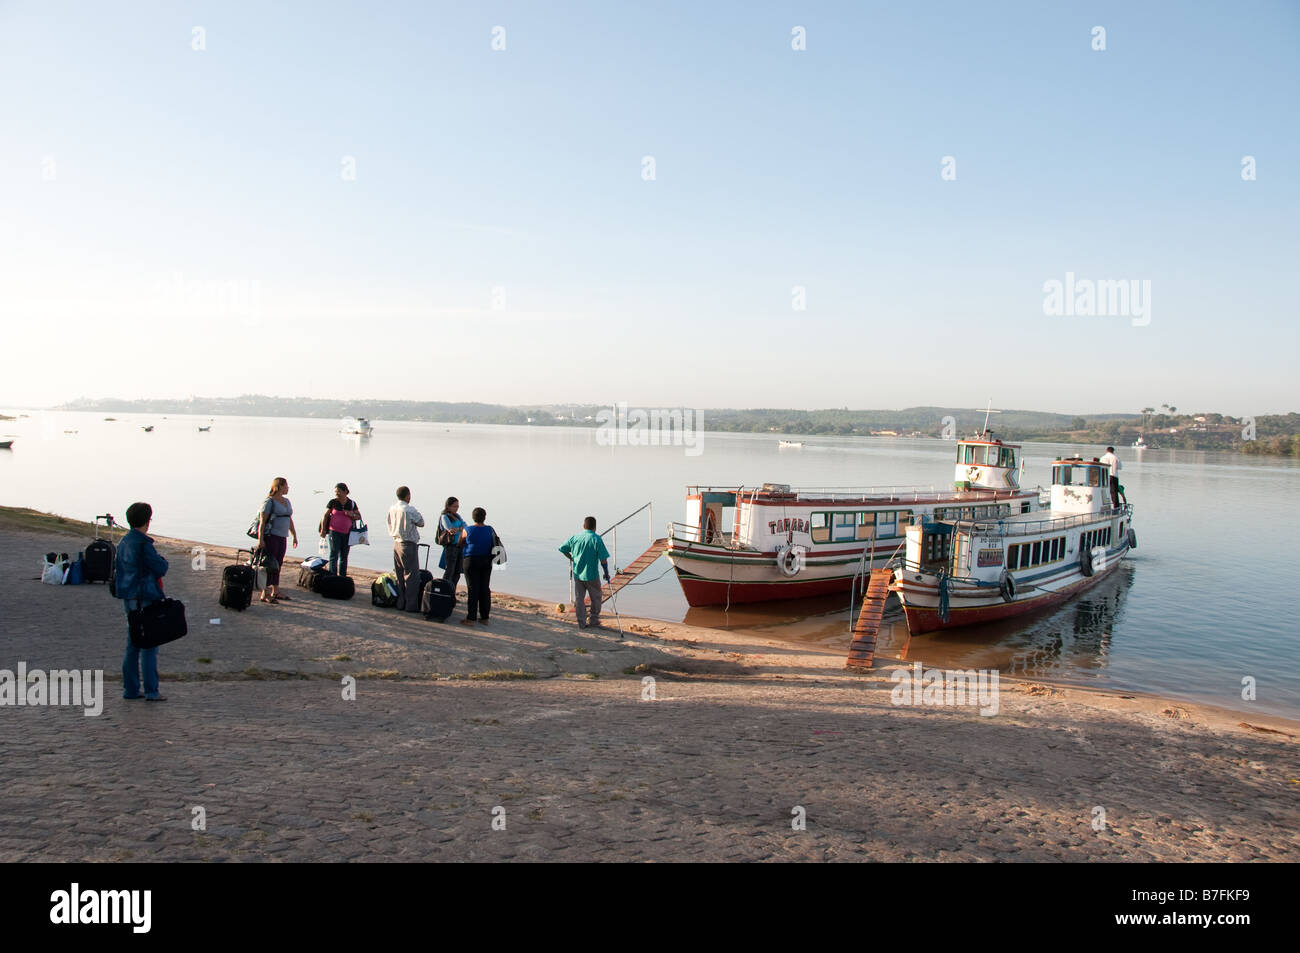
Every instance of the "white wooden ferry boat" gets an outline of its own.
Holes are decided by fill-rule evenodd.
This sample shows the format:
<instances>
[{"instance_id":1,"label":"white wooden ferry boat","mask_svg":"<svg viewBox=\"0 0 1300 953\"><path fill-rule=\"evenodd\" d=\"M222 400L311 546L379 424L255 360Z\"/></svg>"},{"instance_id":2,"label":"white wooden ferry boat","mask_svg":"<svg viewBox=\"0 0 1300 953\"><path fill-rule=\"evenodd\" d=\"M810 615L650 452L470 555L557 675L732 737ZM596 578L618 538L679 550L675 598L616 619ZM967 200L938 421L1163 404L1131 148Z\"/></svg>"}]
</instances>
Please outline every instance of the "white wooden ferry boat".
<instances>
[{"instance_id":1,"label":"white wooden ferry boat","mask_svg":"<svg viewBox=\"0 0 1300 953\"><path fill-rule=\"evenodd\" d=\"M371 436L373 432L373 428L367 418L361 417L351 417L343 419L340 433L350 435Z\"/></svg>"},{"instance_id":2,"label":"white wooden ferry boat","mask_svg":"<svg viewBox=\"0 0 1300 953\"><path fill-rule=\"evenodd\" d=\"M1020 447L997 440L986 430L980 437L957 441L956 481L952 490L923 487L845 488L798 488L771 483L756 487L688 486L685 523L671 523L665 549L690 606L726 605L810 597L848 591L855 581L900 554L908 527L915 519L985 519L1032 513L1046 506L1039 489L1023 490L1019 487Z\"/></svg>"},{"instance_id":3,"label":"white wooden ferry boat","mask_svg":"<svg viewBox=\"0 0 1300 953\"><path fill-rule=\"evenodd\" d=\"M1136 543L1131 505L1126 501L1113 507L1109 490L1108 467L1100 462L1074 457L1053 461L1049 512L1014 514L996 518L916 520L906 531L906 551L889 587L900 596L910 633L918 633L996 620L1045 609L1074 596L1112 574Z\"/></svg>"}]
</instances>

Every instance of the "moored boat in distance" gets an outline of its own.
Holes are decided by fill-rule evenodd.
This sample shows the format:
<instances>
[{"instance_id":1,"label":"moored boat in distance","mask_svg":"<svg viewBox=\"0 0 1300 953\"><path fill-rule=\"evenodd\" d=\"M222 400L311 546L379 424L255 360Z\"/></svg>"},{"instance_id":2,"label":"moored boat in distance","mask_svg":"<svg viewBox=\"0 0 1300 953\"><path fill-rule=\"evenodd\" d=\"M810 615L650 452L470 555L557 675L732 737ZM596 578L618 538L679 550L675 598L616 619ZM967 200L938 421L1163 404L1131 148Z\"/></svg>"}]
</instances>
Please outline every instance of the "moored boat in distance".
<instances>
[{"instance_id":1,"label":"moored boat in distance","mask_svg":"<svg viewBox=\"0 0 1300 953\"><path fill-rule=\"evenodd\" d=\"M916 520L906 531L906 550L895 571L890 588L899 595L909 630L913 634L997 620L1043 610L1075 596L1113 573L1136 543L1131 503L1112 504L1106 464L1075 457L1053 461L1049 512L1016 514L996 518Z\"/></svg>"},{"instance_id":2,"label":"moored boat in distance","mask_svg":"<svg viewBox=\"0 0 1300 953\"><path fill-rule=\"evenodd\" d=\"M804 445L802 441L792 441L783 439L778 442L779 448L788 449L801 449Z\"/></svg>"},{"instance_id":3,"label":"moored boat in distance","mask_svg":"<svg viewBox=\"0 0 1300 953\"><path fill-rule=\"evenodd\" d=\"M1148 449L1148 445L1145 440L1143 435L1140 434L1131 446L1135 449L1140 450Z\"/></svg>"},{"instance_id":4,"label":"moored boat in distance","mask_svg":"<svg viewBox=\"0 0 1300 953\"><path fill-rule=\"evenodd\" d=\"M351 417L343 419L340 433L347 435L372 436L373 428L367 418L361 417Z\"/></svg>"},{"instance_id":5,"label":"moored boat in distance","mask_svg":"<svg viewBox=\"0 0 1300 953\"><path fill-rule=\"evenodd\" d=\"M789 485L768 483L758 487L688 486L686 521L669 525L666 551L688 603L693 607L792 599L847 592L855 581L899 554L909 523L918 518L992 518L1034 513L1045 505L1040 489L1024 490L1018 485L1019 446L1003 443L986 430L980 437L958 440L955 482L951 491L929 487L829 488L793 488Z\"/></svg>"}]
</instances>

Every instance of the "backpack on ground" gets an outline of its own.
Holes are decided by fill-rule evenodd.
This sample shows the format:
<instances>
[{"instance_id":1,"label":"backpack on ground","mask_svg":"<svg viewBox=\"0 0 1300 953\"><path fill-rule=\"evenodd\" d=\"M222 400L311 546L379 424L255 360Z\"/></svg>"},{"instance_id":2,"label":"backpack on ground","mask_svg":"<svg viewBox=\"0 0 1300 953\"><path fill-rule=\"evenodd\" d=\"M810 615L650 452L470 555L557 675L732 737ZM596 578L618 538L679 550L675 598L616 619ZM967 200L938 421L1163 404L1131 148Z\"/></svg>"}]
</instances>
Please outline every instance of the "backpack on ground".
<instances>
[{"instance_id":1,"label":"backpack on ground","mask_svg":"<svg viewBox=\"0 0 1300 953\"><path fill-rule=\"evenodd\" d=\"M223 572L219 600L220 605L238 611L242 611L251 605L252 594L256 586L256 576L251 564L243 564L238 561L240 553L247 553L251 562L252 554L250 550L238 550L235 557L236 561L234 565L224 567Z\"/></svg>"},{"instance_id":2,"label":"backpack on ground","mask_svg":"<svg viewBox=\"0 0 1300 953\"><path fill-rule=\"evenodd\" d=\"M329 575L328 570L323 568L318 568L304 564L300 569L297 581L297 586L314 592L318 591L318 585L321 579Z\"/></svg>"},{"instance_id":3,"label":"backpack on ground","mask_svg":"<svg viewBox=\"0 0 1300 953\"><path fill-rule=\"evenodd\" d=\"M372 606L390 608L397 606L397 584L396 576L391 573L384 573L375 579L371 587Z\"/></svg>"}]
</instances>

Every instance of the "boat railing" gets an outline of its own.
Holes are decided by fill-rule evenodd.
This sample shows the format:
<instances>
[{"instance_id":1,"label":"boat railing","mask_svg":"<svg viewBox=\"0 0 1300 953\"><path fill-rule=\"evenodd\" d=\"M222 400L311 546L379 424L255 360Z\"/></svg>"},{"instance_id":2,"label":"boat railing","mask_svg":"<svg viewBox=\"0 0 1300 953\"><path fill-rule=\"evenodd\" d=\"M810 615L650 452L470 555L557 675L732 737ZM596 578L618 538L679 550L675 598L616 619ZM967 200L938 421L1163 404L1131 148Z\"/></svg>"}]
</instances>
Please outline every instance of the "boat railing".
<instances>
[{"instance_id":1,"label":"boat railing","mask_svg":"<svg viewBox=\"0 0 1300 953\"><path fill-rule=\"evenodd\" d=\"M1086 524L1108 522L1117 517L1131 519L1132 505L1126 504L1118 509L1106 509L1099 512L1076 514L1028 521L980 520L940 521L952 523L955 531L970 536L1025 536L1062 530Z\"/></svg>"},{"instance_id":2,"label":"boat railing","mask_svg":"<svg viewBox=\"0 0 1300 953\"><path fill-rule=\"evenodd\" d=\"M602 538L612 533L612 544L614 563L617 569L620 565L617 554L618 542L618 528L623 524L644 511L648 511L649 543L654 544L654 530L652 501L650 501L630 513L626 516L610 526L600 533Z\"/></svg>"},{"instance_id":3,"label":"boat railing","mask_svg":"<svg viewBox=\"0 0 1300 953\"><path fill-rule=\"evenodd\" d=\"M711 538L705 539L700 528L689 524L678 522L669 522L667 531L669 541L684 542L688 544L695 543L717 546L726 549L736 549L740 547L733 545L733 535L722 531L715 530Z\"/></svg>"}]
</instances>

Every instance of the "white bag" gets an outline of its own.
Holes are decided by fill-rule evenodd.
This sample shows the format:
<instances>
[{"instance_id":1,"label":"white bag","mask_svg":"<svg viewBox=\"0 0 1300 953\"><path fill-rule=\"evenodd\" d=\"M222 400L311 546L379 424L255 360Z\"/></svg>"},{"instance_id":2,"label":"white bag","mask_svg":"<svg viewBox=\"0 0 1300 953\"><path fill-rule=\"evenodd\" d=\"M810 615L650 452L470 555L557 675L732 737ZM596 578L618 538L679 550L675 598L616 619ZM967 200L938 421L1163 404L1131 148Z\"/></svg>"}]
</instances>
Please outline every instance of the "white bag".
<instances>
[{"instance_id":1,"label":"white bag","mask_svg":"<svg viewBox=\"0 0 1300 953\"><path fill-rule=\"evenodd\" d=\"M358 522L350 532L349 537L349 546L365 545L369 545L368 532L368 528L364 522Z\"/></svg>"},{"instance_id":2,"label":"white bag","mask_svg":"<svg viewBox=\"0 0 1300 953\"><path fill-rule=\"evenodd\" d=\"M51 563L44 561L41 582L45 584L62 585L64 580L65 572L65 567L59 562Z\"/></svg>"},{"instance_id":3,"label":"white bag","mask_svg":"<svg viewBox=\"0 0 1300 953\"><path fill-rule=\"evenodd\" d=\"M330 554L330 543L328 537L321 537L318 546L318 557L328 560Z\"/></svg>"}]
</instances>

